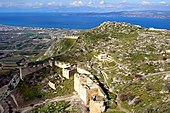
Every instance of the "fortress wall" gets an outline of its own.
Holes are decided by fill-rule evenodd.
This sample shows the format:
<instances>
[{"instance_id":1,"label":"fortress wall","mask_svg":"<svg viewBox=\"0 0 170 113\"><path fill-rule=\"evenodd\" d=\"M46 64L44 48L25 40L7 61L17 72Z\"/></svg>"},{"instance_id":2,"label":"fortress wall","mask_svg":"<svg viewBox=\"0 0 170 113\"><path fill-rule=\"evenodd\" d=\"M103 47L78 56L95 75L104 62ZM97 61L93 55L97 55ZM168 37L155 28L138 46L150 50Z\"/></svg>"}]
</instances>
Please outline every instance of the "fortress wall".
<instances>
[{"instance_id":1,"label":"fortress wall","mask_svg":"<svg viewBox=\"0 0 170 113\"><path fill-rule=\"evenodd\" d=\"M90 88L89 92L88 93L90 98L95 95L97 96L98 94L98 88Z\"/></svg>"},{"instance_id":2,"label":"fortress wall","mask_svg":"<svg viewBox=\"0 0 170 113\"><path fill-rule=\"evenodd\" d=\"M76 74L74 74L74 89L79 95L79 91L80 83L79 76L76 72Z\"/></svg>"},{"instance_id":3,"label":"fortress wall","mask_svg":"<svg viewBox=\"0 0 170 113\"><path fill-rule=\"evenodd\" d=\"M99 96L105 97L106 99L106 94L104 92L101 88L101 87L98 86L98 92Z\"/></svg>"},{"instance_id":4,"label":"fortress wall","mask_svg":"<svg viewBox=\"0 0 170 113\"><path fill-rule=\"evenodd\" d=\"M62 72L63 77L64 77L68 79L70 78L70 70L64 68L63 67Z\"/></svg>"},{"instance_id":5,"label":"fortress wall","mask_svg":"<svg viewBox=\"0 0 170 113\"><path fill-rule=\"evenodd\" d=\"M90 110L90 113L99 113L104 112L105 108L104 101L103 99L107 97L106 96L102 89L101 88L95 81L96 80L92 80L94 77L91 73L83 69L77 68L77 73L74 74L74 88L75 90L78 94L84 103L85 105L89 106ZM94 97L95 95L95 99Z\"/></svg>"},{"instance_id":6,"label":"fortress wall","mask_svg":"<svg viewBox=\"0 0 170 113\"><path fill-rule=\"evenodd\" d=\"M83 100L83 101L85 105L88 105L88 90L89 90L87 86L81 85L80 86L79 90L80 88L79 93L80 98Z\"/></svg>"},{"instance_id":7,"label":"fortress wall","mask_svg":"<svg viewBox=\"0 0 170 113\"><path fill-rule=\"evenodd\" d=\"M90 75L91 73L83 69L79 68L77 68L77 72L81 74L85 74Z\"/></svg>"},{"instance_id":8,"label":"fortress wall","mask_svg":"<svg viewBox=\"0 0 170 113\"><path fill-rule=\"evenodd\" d=\"M66 68L70 67L70 64L68 64L61 62L55 61L55 66L59 67L60 68Z\"/></svg>"},{"instance_id":9,"label":"fortress wall","mask_svg":"<svg viewBox=\"0 0 170 113\"><path fill-rule=\"evenodd\" d=\"M65 36L65 38L70 39L78 39L80 37L76 36Z\"/></svg>"},{"instance_id":10,"label":"fortress wall","mask_svg":"<svg viewBox=\"0 0 170 113\"><path fill-rule=\"evenodd\" d=\"M100 113L105 111L104 101L96 101L90 100L90 113Z\"/></svg>"}]
</instances>

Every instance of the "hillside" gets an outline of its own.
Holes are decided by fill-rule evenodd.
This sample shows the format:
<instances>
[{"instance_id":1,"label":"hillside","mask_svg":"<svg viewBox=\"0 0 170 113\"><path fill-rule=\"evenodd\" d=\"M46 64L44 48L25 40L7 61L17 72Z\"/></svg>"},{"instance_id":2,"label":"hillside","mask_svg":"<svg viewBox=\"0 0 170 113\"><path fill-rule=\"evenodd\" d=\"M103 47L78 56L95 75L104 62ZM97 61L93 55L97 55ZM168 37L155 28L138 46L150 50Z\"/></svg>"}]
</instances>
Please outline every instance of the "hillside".
<instances>
[{"instance_id":1,"label":"hillside","mask_svg":"<svg viewBox=\"0 0 170 113\"><path fill-rule=\"evenodd\" d=\"M80 36L79 37L71 48L63 54L54 57L55 59L63 62L68 62L72 64L77 64L78 66L87 70L97 77L97 78L104 86L108 91L109 95L108 106L109 107L106 112L110 112L122 110L121 108L128 110L128 111L137 113L142 112L146 113L149 112L161 112L168 113L169 109L168 105L170 105L170 44L170 31L163 30L145 29L138 26L125 23L110 22L106 22L95 28L90 30L82 31L76 35ZM55 51L56 54L58 49L53 48L51 51ZM61 49L58 50L61 51Z\"/></svg>"},{"instance_id":2,"label":"hillside","mask_svg":"<svg viewBox=\"0 0 170 113\"><path fill-rule=\"evenodd\" d=\"M41 112L71 112L96 113L96 109L101 112L101 110L107 113L162 113L169 113L170 109L169 107L170 103L170 67L170 31L150 28L143 28L137 25L132 25L128 23L112 22L105 22L93 29L80 31L62 30L52 32L56 36L56 40L52 40L48 43L49 47L42 52L40 47L37 51L42 53L33 59L29 58L34 62L28 62L28 65L9 71L1 69L1 74L3 74L1 81L3 81L1 85L1 98L0 104L5 111L6 112L10 112L14 111L19 112L30 112L34 113ZM16 77L11 75L13 74L17 74L16 78L20 80L19 85L17 82L16 88L11 85L11 79ZM5 95L9 88L11 96ZM50 33L51 29L47 32Z\"/></svg>"}]
</instances>

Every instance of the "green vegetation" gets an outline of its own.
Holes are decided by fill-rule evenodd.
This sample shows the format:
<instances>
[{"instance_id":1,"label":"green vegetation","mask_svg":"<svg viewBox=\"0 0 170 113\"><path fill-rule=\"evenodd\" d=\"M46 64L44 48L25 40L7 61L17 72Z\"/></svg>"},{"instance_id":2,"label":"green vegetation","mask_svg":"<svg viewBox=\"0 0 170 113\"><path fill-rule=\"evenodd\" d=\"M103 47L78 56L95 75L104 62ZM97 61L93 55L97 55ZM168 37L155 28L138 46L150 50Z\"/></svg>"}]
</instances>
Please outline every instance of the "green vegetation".
<instances>
[{"instance_id":1,"label":"green vegetation","mask_svg":"<svg viewBox=\"0 0 170 113\"><path fill-rule=\"evenodd\" d=\"M39 99L43 97L43 93L41 91L42 87L40 86L32 86L26 83L22 82L21 82L19 86L19 90L22 95L23 96L25 100L31 100L39 98L37 99Z\"/></svg>"},{"instance_id":2,"label":"green vegetation","mask_svg":"<svg viewBox=\"0 0 170 113\"><path fill-rule=\"evenodd\" d=\"M25 34L29 36L34 35L36 35L38 33L34 31L27 31L22 33Z\"/></svg>"},{"instance_id":3,"label":"green vegetation","mask_svg":"<svg viewBox=\"0 0 170 113\"><path fill-rule=\"evenodd\" d=\"M10 74L11 71L9 70L4 69L6 70L3 69L0 69L0 75L6 75Z\"/></svg>"},{"instance_id":4,"label":"green vegetation","mask_svg":"<svg viewBox=\"0 0 170 113\"><path fill-rule=\"evenodd\" d=\"M73 83L73 75L71 78L64 81L60 84L56 86L56 90L52 91L54 90L49 90L47 93L46 92L44 97L46 98L50 98L58 96L69 95L67 94L72 94L74 90ZM64 87L61 87L62 86Z\"/></svg>"},{"instance_id":5,"label":"green vegetation","mask_svg":"<svg viewBox=\"0 0 170 113\"><path fill-rule=\"evenodd\" d=\"M41 56L40 59L43 60L48 58L58 56L56 57L63 55L63 53L64 53L70 50L76 42L76 40L72 39L68 39L64 38L66 39L61 39L58 43L58 41L54 44L50 46L50 50L48 54L47 52L46 55Z\"/></svg>"},{"instance_id":6,"label":"green vegetation","mask_svg":"<svg viewBox=\"0 0 170 113\"><path fill-rule=\"evenodd\" d=\"M141 112L146 113L150 112L148 113L169 113L170 110L169 105L170 107L170 102L159 102L157 103L151 103L153 104L146 106L148 107L142 108L142 107L138 109L136 109L136 112Z\"/></svg>"},{"instance_id":7,"label":"green vegetation","mask_svg":"<svg viewBox=\"0 0 170 113\"><path fill-rule=\"evenodd\" d=\"M76 40L70 39L63 39L59 40L51 46L49 50L46 55L41 55L41 60L46 59L52 57L56 60L73 64L78 64L82 68L88 70L98 78L98 80L112 92L108 94L109 98L107 102L108 108L108 112L119 113L123 113L118 107L115 101L117 95L120 96L120 103L121 107L127 110L132 111L136 113L144 113L153 112L168 113L169 109L165 104L169 105L169 101L170 95L169 90L169 79L164 77L169 75L170 67L170 54L165 51L170 49L169 42L170 44L170 31L159 32L155 31L151 31L139 28L130 24L126 23L107 22L93 29L81 32L77 34L80 37ZM26 99L30 100L38 98L43 99L47 98L51 98L55 96L67 95L73 92L73 75L69 80L65 80L60 77L61 73L61 69L55 68L51 69L44 69L39 72L41 73L35 73L25 78L25 80L20 83L19 88L20 92ZM57 110L61 108L54 105L48 105L35 112L58 112ZM100 54L107 54L108 60L99 61L95 56L97 56ZM47 86L48 81L51 81L56 84L56 90L53 90ZM44 47L42 43L35 45L34 47L35 51L40 49ZM28 46L23 43L19 43L19 46L22 50ZM42 35L40 36L47 37L49 36ZM49 77L54 74L56 76ZM101 73L105 72L106 74ZM32 36L33 34L29 34Z\"/></svg>"},{"instance_id":8,"label":"green vegetation","mask_svg":"<svg viewBox=\"0 0 170 113\"><path fill-rule=\"evenodd\" d=\"M96 42L100 40L107 39L108 39L108 35L103 33L104 34L99 34L88 32L86 33L85 31L84 38L87 44L95 43Z\"/></svg>"},{"instance_id":9,"label":"green vegetation","mask_svg":"<svg viewBox=\"0 0 170 113\"><path fill-rule=\"evenodd\" d=\"M72 45L73 47L73 44L77 41L73 39L63 39L61 40L60 41L60 42L56 44L55 43L54 50L54 51L58 53L59 54L68 50L68 48L69 50Z\"/></svg>"},{"instance_id":10,"label":"green vegetation","mask_svg":"<svg viewBox=\"0 0 170 113\"><path fill-rule=\"evenodd\" d=\"M111 112L105 112L108 113L125 113L125 112L117 110L118 111L114 110Z\"/></svg>"},{"instance_id":11,"label":"green vegetation","mask_svg":"<svg viewBox=\"0 0 170 113\"><path fill-rule=\"evenodd\" d=\"M40 71L26 76L28 77L24 78L24 81L21 81L18 86L18 89L21 94L26 100L41 99L52 98L56 96L60 96L70 94L74 91L73 86L73 76L69 79L62 81L62 78L56 80L56 78L50 78L51 76L55 74L55 73L52 74L50 70L52 69L48 68L44 68L40 70ZM56 85L56 90L52 90L48 85L49 80L50 81L53 81ZM57 83L58 80L61 83ZM45 88L46 91L42 90ZM46 82L41 82L44 81ZM58 70L57 72L59 72ZM57 75L56 77L58 77Z\"/></svg>"},{"instance_id":12,"label":"green vegetation","mask_svg":"<svg viewBox=\"0 0 170 113\"><path fill-rule=\"evenodd\" d=\"M75 112L67 108L71 107L70 106L69 102L63 101L59 101L61 102L52 103L44 106L40 108L35 108L37 109L32 110L32 113L71 113Z\"/></svg>"},{"instance_id":13,"label":"green vegetation","mask_svg":"<svg viewBox=\"0 0 170 113\"><path fill-rule=\"evenodd\" d=\"M143 108L144 109L153 103L161 102L164 97L170 94L160 94L161 90L166 91L168 90L164 87L166 82L161 75L152 76L155 73L159 73L161 68L166 71L170 71L170 63L162 62L170 58L169 55L164 53L165 50L169 50L169 46L165 42L169 40L170 32L163 33L163 32L145 31L145 29L138 28L132 25L125 23L111 23L107 22L109 23L105 23L98 27L87 31L83 31L79 33L79 38L76 42L72 48L63 55L56 57L56 60L61 60L59 61L74 63L79 63L86 68L87 62L88 60L93 68L88 68L88 70L98 77L99 81L106 85L105 81L106 82L112 90L120 95L123 94L127 95L125 100L121 102L122 107L130 111L134 109L134 112L138 113L139 109ZM106 61L101 62L97 58L93 57L104 53L106 53L114 60L110 62ZM113 102L109 101L109 109L111 109L115 112L119 112L119 110L113 110L117 107L115 102L114 104L115 96L111 97ZM104 71L107 75L106 77L107 81L104 80L104 78L100 71ZM158 104L153 104L153 106L158 107ZM136 96L136 100L134 102L132 101ZM148 77L147 75L152 75ZM128 104L131 102L133 104Z\"/></svg>"}]
</instances>

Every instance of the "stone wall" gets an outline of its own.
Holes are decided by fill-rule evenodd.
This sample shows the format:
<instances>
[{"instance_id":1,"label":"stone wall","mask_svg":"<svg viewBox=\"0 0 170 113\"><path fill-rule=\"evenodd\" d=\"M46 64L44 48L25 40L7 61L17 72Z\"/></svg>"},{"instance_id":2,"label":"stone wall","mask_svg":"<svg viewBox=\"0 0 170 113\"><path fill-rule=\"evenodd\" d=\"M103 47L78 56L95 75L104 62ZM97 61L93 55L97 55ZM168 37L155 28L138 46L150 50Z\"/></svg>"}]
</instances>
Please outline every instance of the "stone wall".
<instances>
[{"instance_id":1,"label":"stone wall","mask_svg":"<svg viewBox=\"0 0 170 113\"><path fill-rule=\"evenodd\" d=\"M79 91L79 95L80 97L83 101L85 105L88 105L89 101L88 103L88 90L89 90L88 86L84 85L80 85Z\"/></svg>"},{"instance_id":2,"label":"stone wall","mask_svg":"<svg viewBox=\"0 0 170 113\"><path fill-rule=\"evenodd\" d=\"M91 99L90 102L90 113L100 113L105 111L105 108L104 101L99 100L95 100Z\"/></svg>"},{"instance_id":3,"label":"stone wall","mask_svg":"<svg viewBox=\"0 0 170 113\"><path fill-rule=\"evenodd\" d=\"M71 64L62 62L56 61L55 62L55 66L59 67L60 68L67 68L71 66L69 65Z\"/></svg>"},{"instance_id":4,"label":"stone wall","mask_svg":"<svg viewBox=\"0 0 170 113\"><path fill-rule=\"evenodd\" d=\"M75 39L75 40L79 38L78 36L65 36L66 39Z\"/></svg>"},{"instance_id":5,"label":"stone wall","mask_svg":"<svg viewBox=\"0 0 170 113\"><path fill-rule=\"evenodd\" d=\"M64 77L67 79L71 78L70 77L71 70L67 68L63 68L62 71L63 78Z\"/></svg>"},{"instance_id":6,"label":"stone wall","mask_svg":"<svg viewBox=\"0 0 170 113\"><path fill-rule=\"evenodd\" d=\"M79 90L80 84L79 75L80 74L76 73L74 75L74 89L79 95Z\"/></svg>"},{"instance_id":7,"label":"stone wall","mask_svg":"<svg viewBox=\"0 0 170 113\"><path fill-rule=\"evenodd\" d=\"M104 100L106 97L105 93L103 91L96 81L94 80L94 76L89 72L85 70L78 68L77 69L77 73L74 74L74 88L77 93L84 103L86 105L90 108L90 113L99 113L104 112L105 108L104 104ZM93 98L94 97L96 98Z\"/></svg>"}]
</instances>

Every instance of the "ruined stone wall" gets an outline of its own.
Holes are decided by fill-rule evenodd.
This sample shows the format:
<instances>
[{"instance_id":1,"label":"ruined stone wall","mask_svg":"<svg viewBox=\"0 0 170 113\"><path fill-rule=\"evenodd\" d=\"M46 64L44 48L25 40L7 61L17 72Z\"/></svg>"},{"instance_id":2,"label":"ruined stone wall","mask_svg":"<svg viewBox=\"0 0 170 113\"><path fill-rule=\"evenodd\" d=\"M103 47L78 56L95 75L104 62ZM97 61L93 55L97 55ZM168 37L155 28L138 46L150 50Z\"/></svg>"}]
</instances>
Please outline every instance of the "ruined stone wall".
<instances>
[{"instance_id":1,"label":"ruined stone wall","mask_svg":"<svg viewBox=\"0 0 170 113\"><path fill-rule=\"evenodd\" d=\"M102 87L98 87L98 92L99 96L102 96L106 98L106 94L104 92L101 88Z\"/></svg>"},{"instance_id":2,"label":"ruined stone wall","mask_svg":"<svg viewBox=\"0 0 170 113\"><path fill-rule=\"evenodd\" d=\"M74 76L74 89L79 95L80 87L79 89L80 85L79 74L75 73Z\"/></svg>"},{"instance_id":3,"label":"ruined stone wall","mask_svg":"<svg viewBox=\"0 0 170 113\"><path fill-rule=\"evenodd\" d=\"M106 96L102 89L101 88L98 84L94 79L94 76L89 72L83 69L79 68L77 68L77 73L74 74L74 88L75 90L78 94L84 103L85 105L89 106L90 110L90 113L99 113L104 112L105 108L104 104L104 100L102 99L106 98ZM99 100L93 100L93 97L95 97Z\"/></svg>"},{"instance_id":4,"label":"ruined stone wall","mask_svg":"<svg viewBox=\"0 0 170 113\"><path fill-rule=\"evenodd\" d=\"M79 68L77 68L77 72L81 74L85 74L90 75L91 73L83 69Z\"/></svg>"},{"instance_id":5,"label":"ruined stone wall","mask_svg":"<svg viewBox=\"0 0 170 113\"><path fill-rule=\"evenodd\" d=\"M91 88L88 93L90 98L90 100L92 96L97 95L98 95L98 88Z\"/></svg>"},{"instance_id":6,"label":"ruined stone wall","mask_svg":"<svg viewBox=\"0 0 170 113\"><path fill-rule=\"evenodd\" d=\"M63 67L62 72L63 77L64 77L68 79L70 78L70 70L64 68Z\"/></svg>"},{"instance_id":7,"label":"ruined stone wall","mask_svg":"<svg viewBox=\"0 0 170 113\"><path fill-rule=\"evenodd\" d=\"M99 113L104 112L105 108L104 103L104 101L96 101L90 100L90 113Z\"/></svg>"},{"instance_id":8,"label":"ruined stone wall","mask_svg":"<svg viewBox=\"0 0 170 113\"><path fill-rule=\"evenodd\" d=\"M86 84L87 80L86 79L88 78L85 78L82 76L76 73L74 75L74 88L75 90L78 94L85 104L86 106L88 103L88 91L89 89Z\"/></svg>"},{"instance_id":9,"label":"ruined stone wall","mask_svg":"<svg viewBox=\"0 0 170 113\"><path fill-rule=\"evenodd\" d=\"M89 104L88 99L88 92L89 88L88 87L84 85L80 85L79 91L79 95L80 97L83 101L85 105L88 105Z\"/></svg>"},{"instance_id":10,"label":"ruined stone wall","mask_svg":"<svg viewBox=\"0 0 170 113\"><path fill-rule=\"evenodd\" d=\"M60 68L66 68L70 67L70 64L65 63L63 62L55 61L55 66L56 66Z\"/></svg>"},{"instance_id":11,"label":"ruined stone wall","mask_svg":"<svg viewBox=\"0 0 170 113\"><path fill-rule=\"evenodd\" d=\"M70 39L78 39L78 36L65 36L65 38Z\"/></svg>"}]
</instances>

